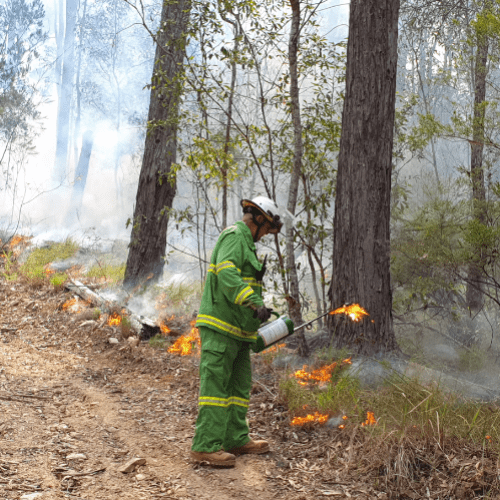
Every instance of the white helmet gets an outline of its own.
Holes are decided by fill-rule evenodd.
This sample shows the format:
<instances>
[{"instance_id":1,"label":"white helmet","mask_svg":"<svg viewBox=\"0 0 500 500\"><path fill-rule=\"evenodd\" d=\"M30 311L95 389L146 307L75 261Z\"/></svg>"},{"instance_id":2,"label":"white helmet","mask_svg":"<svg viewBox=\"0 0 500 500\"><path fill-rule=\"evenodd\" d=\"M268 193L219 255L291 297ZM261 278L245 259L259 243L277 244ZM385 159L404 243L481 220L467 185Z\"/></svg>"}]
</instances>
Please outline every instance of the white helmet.
<instances>
[{"instance_id":1,"label":"white helmet","mask_svg":"<svg viewBox=\"0 0 500 500\"><path fill-rule=\"evenodd\" d=\"M277 233L280 231L283 224L279 213L279 209L276 203L268 197L262 196L258 196L251 200L245 199L241 200L241 204L243 208L244 213L251 213L253 212L252 208L257 209L271 224L274 230L273 233Z\"/></svg>"}]
</instances>

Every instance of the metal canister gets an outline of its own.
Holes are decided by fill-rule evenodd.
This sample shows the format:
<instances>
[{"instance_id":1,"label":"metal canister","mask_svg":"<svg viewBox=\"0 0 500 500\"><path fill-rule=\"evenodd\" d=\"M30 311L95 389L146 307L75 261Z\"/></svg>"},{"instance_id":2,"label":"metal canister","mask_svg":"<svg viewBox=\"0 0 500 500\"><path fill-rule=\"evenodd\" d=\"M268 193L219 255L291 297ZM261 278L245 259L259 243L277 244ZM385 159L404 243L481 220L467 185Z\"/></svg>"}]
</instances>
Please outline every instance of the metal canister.
<instances>
[{"instance_id":1,"label":"metal canister","mask_svg":"<svg viewBox=\"0 0 500 500\"><path fill-rule=\"evenodd\" d=\"M251 348L256 352L260 352L262 351L286 337L294 333L294 325L291 319L284 315L282 315L276 320L266 324L259 329L256 344Z\"/></svg>"}]
</instances>

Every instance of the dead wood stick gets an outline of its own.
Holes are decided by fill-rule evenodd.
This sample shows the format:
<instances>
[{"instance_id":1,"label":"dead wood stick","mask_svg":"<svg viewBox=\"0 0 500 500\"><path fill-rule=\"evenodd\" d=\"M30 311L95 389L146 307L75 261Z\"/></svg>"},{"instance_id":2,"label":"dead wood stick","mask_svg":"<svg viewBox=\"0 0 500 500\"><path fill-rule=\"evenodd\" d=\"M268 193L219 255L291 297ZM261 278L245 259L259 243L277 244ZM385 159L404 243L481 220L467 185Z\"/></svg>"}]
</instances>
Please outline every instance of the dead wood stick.
<instances>
[{"instance_id":1,"label":"dead wood stick","mask_svg":"<svg viewBox=\"0 0 500 500\"><path fill-rule=\"evenodd\" d=\"M35 399L46 400L48 401L52 399L52 398L44 396L34 395L25 394L21 393L0 393L0 397L4 396L7 397L13 397L11 396L18 397L22 397Z\"/></svg>"},{"instance_id":2,"label":"dead wood stick","mask_svg":"<svg viewBox=\"0 0 500 500\"><path fill-rule=\"evenodd\" d=\"M64 477L63 480L67 478L84 476L96 474L102 472L106 470L106 468L103 468L98 470L93 471L75 472L68 471L64 473L61 474L65 476Z\"/></svg>"},{"instance_id":3,"label":"dead wood stick","mask_svg":"<svg viewBox=\"0 0 500 500\"><path fill-rule=\"evenodd\" d=\"M258 383L261 386L275 399L276 399L276 395L271 392L269 388L259 381L258 380L254 380L254 382Z\"/></svg>"},{"instance_id":4,"label":"dead wood stick","mask_svg":"<svg viewBox=\"0 0 500 500\"><path fill-rule=\"evenodd\" d=\"M97 293L91 290L84 284L76 280L71 280L66 286L66 288L84 299L101 308L103 311L108 313L114 310L125 310L127 316L130 321L132 327L139 335L145 327L152 329L155 333L159 333L160 329L152 319L139 315L134 313L126 307L121 305L115 301L107 300L102 297Z\"/></svg>"},{"instance_id":5,"label":"dead wood stick","mask_svg":"<svg viewBox=\"0 0 500 500\"><path fill-rule=\"evenodd\" d=\"M0 395L0 400L10 401L17 402L29 403L33 403L33 401L25 400L21 399L17 399L10 397Z\"/></svg>"}]
</instances>

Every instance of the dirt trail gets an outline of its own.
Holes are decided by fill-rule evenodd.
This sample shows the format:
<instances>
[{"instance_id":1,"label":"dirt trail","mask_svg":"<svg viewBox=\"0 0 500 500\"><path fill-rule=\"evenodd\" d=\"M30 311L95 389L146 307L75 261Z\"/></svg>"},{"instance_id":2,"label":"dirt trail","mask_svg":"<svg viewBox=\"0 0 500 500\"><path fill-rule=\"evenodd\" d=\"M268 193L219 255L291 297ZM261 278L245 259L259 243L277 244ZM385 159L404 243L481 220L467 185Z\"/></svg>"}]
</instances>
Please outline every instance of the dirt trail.
<instances>
[{"instance_id":1,"label":"dirt trail","mask_svg":"<svg viewBox=\"0 0 500 500\"><path fill-rule=\"evenodd\" d=\"M58 499L152 499L159 498L192 499L242 499L259 497L264 500L277 497L278 489L267 478L275 467L272 455L239 457L235 469L215 469L193 465L187 459L195 421L198 388L196 359L183 359L155 351L146 345L120 351L124 343L112 346L106 340L117 331L90 320L82 320L60 310L60 305L69 295L52 293L47 289L34 290L26 285L0 282L0 498L7 500L23 498ZM133 457L146 458L146 464L126 475L118 469Z\"/></svg>"}]
</instances>

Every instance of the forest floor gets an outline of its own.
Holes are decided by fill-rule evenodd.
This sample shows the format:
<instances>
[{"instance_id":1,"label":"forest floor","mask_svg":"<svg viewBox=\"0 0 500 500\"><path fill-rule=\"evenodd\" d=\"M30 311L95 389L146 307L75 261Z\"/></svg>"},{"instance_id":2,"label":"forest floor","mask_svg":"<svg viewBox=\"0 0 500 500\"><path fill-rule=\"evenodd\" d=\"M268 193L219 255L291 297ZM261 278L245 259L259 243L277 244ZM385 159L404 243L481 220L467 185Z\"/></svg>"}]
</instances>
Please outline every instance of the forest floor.
<instances>
[{"instance_id":1,"label":"forest floor","mask_svg":"<svg viewBox=\"0 0 500 500\"><path fill-rule=\"evenodd\" d=\"M6 280L0 276L0 498L5 500L30 499L179 499L269 499L358 498L484 498L484 487L498 499L498 463L477 446L448 443L448 451L442 452L445 443L418 443L426 458L411 461L418 470L403 470L405 448L385 436L377 437L355 426L344 430L322 427L299 429L291 427L287 409L278 392L279 375L265 357L254 356L255 381L249 414L250 427L255 437L269 440L272 451L264 456L238 456L235 469L219 469L190 463L189 452L197 412L198 360L195 356L177 356L144 343L130 348L125 341L111 345L107 339L120 336L117 328L64 311L61 306L71 295L46 284L34 287L27 282ZM120 468L133 458L145 458L145 463L129 473L120 472ZM414 487L397 480L398 474L415 475ZM406 452L414 457L418 450L408 437ZM397 474L389 475L388 460L397 468L398 458L401 469Z\"/></svg>"}]
</instances>

